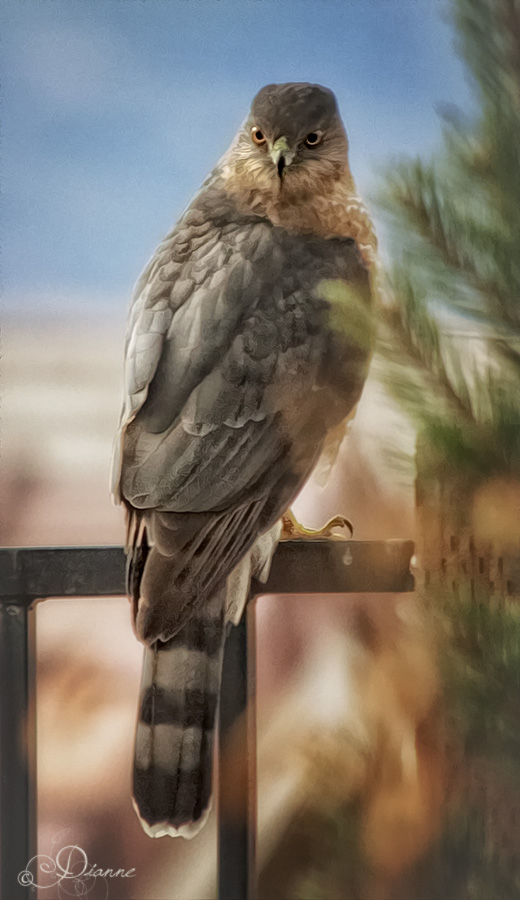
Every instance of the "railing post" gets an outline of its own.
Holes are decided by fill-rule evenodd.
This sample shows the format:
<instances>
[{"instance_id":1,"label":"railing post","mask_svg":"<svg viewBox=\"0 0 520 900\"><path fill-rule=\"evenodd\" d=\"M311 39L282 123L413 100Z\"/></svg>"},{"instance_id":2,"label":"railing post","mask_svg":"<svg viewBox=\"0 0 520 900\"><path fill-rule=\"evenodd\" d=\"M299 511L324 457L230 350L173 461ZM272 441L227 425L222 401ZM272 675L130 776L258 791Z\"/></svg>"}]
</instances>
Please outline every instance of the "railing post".
<instances>
[{"instance_id":1,"label":"railing post","mask_svg":"<svg viewBox=\"0 0 520 900\"><path fill-rule=\"evenodd\" d=\"M292 542L282 543L274 556L267 584L253 582L247 612L239 626L231 629L226 645L220 710L218 783L219 791L218 886L220 900L256 900L256 727L255 598L268 594L390 592L405 592L415 589L409 563L414 549L411 541L349 542ZM35 603L37 598L122 595L125 591L124 580L125 558L121 547L7 548L0 550L0 900L35 900L32 887L17 880L36 853L36 788Z\"/></svg>"},{"instance_id":2,"label":"railing post","mask_svg":"<svg viewBox=\"0 0 520 900\"><path fill-rule=\"evenodd\" d=\"M218 800L219 806L218 849L218 900L256 900L256 824L257 820L256 749L256 644L255 615L256 601L252 600L248 605L240 624L231 628L226 642L221 693L219 728Z\"/></svg>"},{"instance_id":3,"label":"railing post","mask_svg":"<svg viewBox=\"0 0 520 900\"><path fill-rule=\"evenodd\" d=\"M18 877L26 868L31 858L37 854L36 731L36 658L35 625L36 611L29 598L12 598L0 597L0 683L3 688L0 694L0 841L1 848L0 897L4 900L34 900L34 889L18 881Z\"/></svg>"}]
</instances>

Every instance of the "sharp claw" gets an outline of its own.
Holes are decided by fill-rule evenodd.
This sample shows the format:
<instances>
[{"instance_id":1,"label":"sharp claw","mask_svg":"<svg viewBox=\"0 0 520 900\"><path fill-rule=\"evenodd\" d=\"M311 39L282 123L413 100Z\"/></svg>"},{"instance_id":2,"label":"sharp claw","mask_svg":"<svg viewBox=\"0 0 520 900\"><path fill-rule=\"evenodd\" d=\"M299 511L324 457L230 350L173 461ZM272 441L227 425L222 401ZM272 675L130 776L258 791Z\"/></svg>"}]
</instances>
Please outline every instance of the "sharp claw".
<instances>
[{"instance_id":1,"label":"sharp claw","mask_svg":"<svg viewBox=\"0 0 520 900\"><path fill-rule=\"evenodd\" d=\"M335 535L332 529L339 528L343 529L348 528L350 535L350 540L354 534L354 527L350 520L340 514L328 521L321 531L324 536L334 539L341 539L345 540L349 539L341 535Z\"/></svg>"}]
</instances>

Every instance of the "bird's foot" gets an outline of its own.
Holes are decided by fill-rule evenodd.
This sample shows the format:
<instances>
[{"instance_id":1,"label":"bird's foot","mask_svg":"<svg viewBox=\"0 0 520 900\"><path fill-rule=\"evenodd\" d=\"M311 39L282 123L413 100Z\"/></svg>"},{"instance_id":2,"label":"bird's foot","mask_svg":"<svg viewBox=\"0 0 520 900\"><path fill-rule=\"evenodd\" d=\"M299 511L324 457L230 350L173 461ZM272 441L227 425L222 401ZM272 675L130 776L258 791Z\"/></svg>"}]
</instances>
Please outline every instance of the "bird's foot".
<instances>
[{"instance_id":1,"label":"bird's foot","mask_svg":"<svg viewBox=\"0 0 520 900\"><path fill-rule=\"evenodd\" d=\"M282 518L282 532L280 537L280 541L296 540L348 540L352 538L354 531L352 523L345 516L339 515L335 516L328 521L321 529L314 529L308 528L300 524L290 509ZM348 529L349 534L345 533Z\"/></svg>"}]
</instances>

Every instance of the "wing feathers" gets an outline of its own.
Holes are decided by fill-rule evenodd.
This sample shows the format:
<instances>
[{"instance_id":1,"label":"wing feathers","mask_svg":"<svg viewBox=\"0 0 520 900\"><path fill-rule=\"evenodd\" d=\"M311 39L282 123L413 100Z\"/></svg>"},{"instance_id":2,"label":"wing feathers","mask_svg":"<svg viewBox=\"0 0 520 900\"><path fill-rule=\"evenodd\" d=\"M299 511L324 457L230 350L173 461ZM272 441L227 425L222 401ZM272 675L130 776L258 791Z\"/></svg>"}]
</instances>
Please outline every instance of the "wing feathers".
<instances>
[{"instance_id":1,"label":"wing feathers","mask_svg":"<svg viewBox=\"0 0 520 900\"><path fill-rule=\"evenodd\" d=\"M263 506L261 500L226 512L210 514L175 514L150 511L144 513L150 546L139 586L139 598L136 612L135 625L138 636L148 644L158 639L166 641L175 636L190 618L197 615L225 581L228 575L257 537Z\"/></svg>"}]
</instances>

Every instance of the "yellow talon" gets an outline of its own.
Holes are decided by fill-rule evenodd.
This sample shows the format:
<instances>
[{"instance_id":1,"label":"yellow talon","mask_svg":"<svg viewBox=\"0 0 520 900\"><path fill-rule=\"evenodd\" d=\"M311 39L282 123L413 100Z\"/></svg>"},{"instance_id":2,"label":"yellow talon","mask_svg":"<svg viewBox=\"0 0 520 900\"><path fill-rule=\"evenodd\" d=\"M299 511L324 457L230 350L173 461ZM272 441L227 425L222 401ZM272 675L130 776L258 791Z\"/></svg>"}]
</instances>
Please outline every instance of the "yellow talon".
<instances>
[{"instance_id":1,"label":"yellow talon","mask_svg":"<svg viewBox=\"0 0 520 900\"><path fill-rule=\"evenodd\" d=\"M345 517L341 515L334 516L320 529L314 529L308 528L300 524L290 509L282 518L282 533L279 541L296 540L348 540L352 538L354 531L352 523ZM347 537L344 529L348 529L350 533ZM340 529L344 532L339 535L336 529Z\"/></svg>"}]
</instances>

